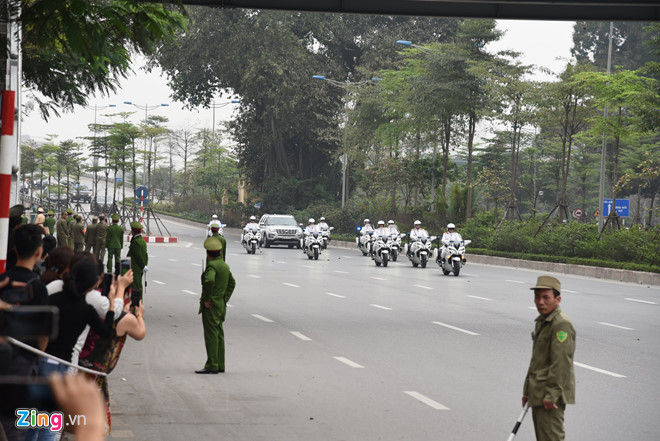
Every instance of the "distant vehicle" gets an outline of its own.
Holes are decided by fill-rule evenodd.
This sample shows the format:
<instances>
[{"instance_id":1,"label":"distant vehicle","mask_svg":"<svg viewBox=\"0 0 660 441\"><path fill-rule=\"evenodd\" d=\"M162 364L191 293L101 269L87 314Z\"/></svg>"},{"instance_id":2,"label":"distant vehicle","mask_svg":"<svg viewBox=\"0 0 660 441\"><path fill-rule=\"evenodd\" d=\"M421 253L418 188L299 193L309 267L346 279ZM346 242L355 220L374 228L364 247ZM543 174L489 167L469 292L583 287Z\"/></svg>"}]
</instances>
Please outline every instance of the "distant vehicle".
<instances>
[{"instance_id":1,"label":"distant vehicle","mask_svg":"<svg viewBox=\"0 0 660 441\"><path fill-rule=\"evenodd\" d=\"M109 196L106 198L102 193L101 195L97 195L95 199L96 204L102 206L107 205L111 205L112 203L112 198L113 197Z\"/></svg>"},{"instance_id":2,"label":"distant vehicle","mask_svg":"<svg viewBox=\"0 0 660 441\"><path fill-rule=\"evenodd\" d=\"M293 216L289 214L264 214L259 221L259 225L261 236L262 246L267 248L272 245L285 244L290 248L300 248L301 241L303 234L301 229Z\"/></svg>"},{"instance_id":3,"label":"distant vehicle","mask_svg":"<svg viewBox=\"0 0 660 441\"><path fill-rule=\"evenodd\" d=\"M48 199L50 202L61 205L67 205L69 200L67 194L65 193L61 193L53 192L49 195Z\"/></svg>"},{"instance_id":4,"label":"distant vehicle","mask_svg":"<svg viewBox=\"0 0 660 441\"><path fill-rule=\"evenodd\" d=\"M92 191L85 186L80 186L70 192L70 198L72 202L76 202L91 203L92 199Z\"/></svg>"}]
</instances>

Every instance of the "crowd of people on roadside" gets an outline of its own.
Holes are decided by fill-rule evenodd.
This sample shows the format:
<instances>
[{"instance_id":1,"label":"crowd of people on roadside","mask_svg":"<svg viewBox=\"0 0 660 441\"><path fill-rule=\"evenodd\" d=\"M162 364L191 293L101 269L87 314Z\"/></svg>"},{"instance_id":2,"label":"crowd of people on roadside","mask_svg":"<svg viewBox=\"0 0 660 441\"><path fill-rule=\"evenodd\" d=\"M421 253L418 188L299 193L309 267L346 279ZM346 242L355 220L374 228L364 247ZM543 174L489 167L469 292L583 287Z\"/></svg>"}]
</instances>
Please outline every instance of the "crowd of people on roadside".
<instances>
[{"instance_id":1,"label":"crowd of people on roadside","mask_svg":"<svg viewBox=\"0 0 660 441\"><path fill-rule=\"evenodd\" d=\"M52 235L53 231L41 217L37 216L34 223L22 223L23 206L14 206L10 211L10 235L6 272L0 275L0 311L18 310L17 306L43 306L57 317L55 332L45 335L12 339L0 335L0 376L11 376L25 383L48 382L61 409L77 409L78 414L98 415L99 403L105 402L105 422L87 421L87 425L73 428L81 439L103 439L110 429L109 393L106 374L110 373L116 364L128 335L138 341L145 337L144 307L141 300L135 305L131 306L131 286L137 278L133 267L122 274L114 272L105 273L102 259L90 240L90 248L71 247L68 238L57 239ZM0 440L54 440L62 434L47 428L17 429L15 409L30 404L11 400L13 385L0 382L0 396ZM80 370L87 372L88 380L69 377ZM95 384L96 395L90 388L90 384ZM20 401L27 398L21 393ZM63 215L60 222L68 218Z\"/></svg>"}]
</instances>

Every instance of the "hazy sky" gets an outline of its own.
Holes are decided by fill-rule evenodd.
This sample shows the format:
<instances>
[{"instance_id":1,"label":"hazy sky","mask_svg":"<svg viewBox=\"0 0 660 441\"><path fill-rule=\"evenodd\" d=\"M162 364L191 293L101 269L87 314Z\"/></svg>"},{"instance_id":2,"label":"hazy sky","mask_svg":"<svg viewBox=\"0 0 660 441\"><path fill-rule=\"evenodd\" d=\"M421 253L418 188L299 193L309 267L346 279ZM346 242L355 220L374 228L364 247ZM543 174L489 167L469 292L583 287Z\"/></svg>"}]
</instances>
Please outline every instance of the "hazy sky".
<instances>
[{"instance_id":1,"label":"hazy sky","mask_svg":"<svg viewBox=\"0 0 660 441\"><path fill-rule=\"evenodd\" d=\"M165 103L170 105L149 111L149 115L156 114L170 118L169 127L173 129L189 128L196 129L212 126L212 109L185 110L181 103L174 102L170 97L171 92L159 70L146 74L139 64L132 67L136 73L122 82L121 89L116 95L105 98L90 99L90 106L103 106L114 103L117 107L97 111L97 123L111 123L110 118L104 115L121 111L136 111L131 120L136 124L144 119L144 111L122 102L129 101L142 106L146 104L150 106ZM570 56L573 22L498 20L498 28L507 32L501 40L488 46L491 51L510 49L523 53L521 62L548 68L556 72L561 71ZM94 110L77 107L74 112L65 114L60 118L51 118L48 122L44 122L35 111L23 120L22 135L30 137L38 141L44 141L49 134L58 134L57 141L89 136L88 125L94 122ZM235 106L231 104L216 111L216 128L218 121L230 118ZM222 98L218 103L229 101Z\"/></svg>"}]
</instances>

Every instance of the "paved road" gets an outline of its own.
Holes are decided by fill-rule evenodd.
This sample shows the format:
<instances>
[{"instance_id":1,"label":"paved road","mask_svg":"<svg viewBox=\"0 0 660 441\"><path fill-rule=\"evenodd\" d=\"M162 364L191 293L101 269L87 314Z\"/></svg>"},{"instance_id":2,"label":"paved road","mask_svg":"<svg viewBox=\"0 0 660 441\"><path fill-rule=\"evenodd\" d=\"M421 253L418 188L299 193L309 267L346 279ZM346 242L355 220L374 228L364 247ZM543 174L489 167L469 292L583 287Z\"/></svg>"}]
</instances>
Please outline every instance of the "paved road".
<instances>
[{"instance_id":1,"label":"paved road","mask_svg":"<svg viewBox=\"0 0 660 441\"><path fill-rule=\"evenodd\" d=\"M147 338L143 342L128 341L110 382L113 410L113 438L132 437L143 440L213 439L254 441L261 440L448 440L465 441L506 439L520 411L521 388L532 348L530 335L536 315L531 291L537 272L468 264L459 277L443 276L438 267L414 268L404 259L380 269L356 250L332 249L323 253L319 261L309 261L300 251L283 248L262 249L257 255L249 255L241 248L236 234L228 233L228 262L238 283L225 324L227 343L227 372L213 377L193 374L205 361L201 321L197 313L202 268L204 228L168 222L168 227L179 239L179 244L149 244L150 257L146 303ZM660 391L657 369L660 364L660 288L563 276L563 307L577 328L577 405L568 407L566 425L570 440L656 440L660 429L657 413ZM517 440L533 440L531 417L521 427Z\"/></svg>"}]
</instances>

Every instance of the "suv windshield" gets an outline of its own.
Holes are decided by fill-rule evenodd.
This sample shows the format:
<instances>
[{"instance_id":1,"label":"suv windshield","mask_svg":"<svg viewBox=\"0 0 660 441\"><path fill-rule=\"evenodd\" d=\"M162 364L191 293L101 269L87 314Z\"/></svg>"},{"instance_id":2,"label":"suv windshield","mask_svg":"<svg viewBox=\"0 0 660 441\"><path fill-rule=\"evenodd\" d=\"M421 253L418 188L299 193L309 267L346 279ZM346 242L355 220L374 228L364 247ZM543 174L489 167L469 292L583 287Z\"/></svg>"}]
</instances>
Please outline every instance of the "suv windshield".
<instances>
[{"instance_id":1,"label":"suv windshield","mask_svg":"<svg viewBox=\"0 0 660 441\"><path fill-rule=\"evenodd\" d=\"M269 225L290 226L297 226L295 219L293 217L277 216L271 216L265 221L265 225Z\"/></svg>"}]
</instances>

